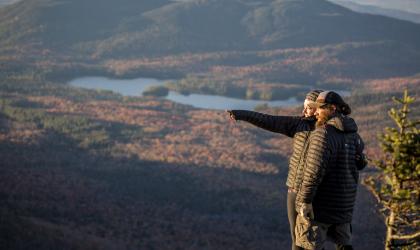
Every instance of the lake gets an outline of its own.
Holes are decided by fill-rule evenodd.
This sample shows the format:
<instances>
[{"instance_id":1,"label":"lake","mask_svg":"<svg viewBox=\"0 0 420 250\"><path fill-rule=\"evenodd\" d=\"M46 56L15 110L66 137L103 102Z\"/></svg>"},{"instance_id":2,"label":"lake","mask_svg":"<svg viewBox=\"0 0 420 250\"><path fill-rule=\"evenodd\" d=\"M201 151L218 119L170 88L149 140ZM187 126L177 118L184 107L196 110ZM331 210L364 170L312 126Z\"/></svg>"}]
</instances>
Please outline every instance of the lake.
<instances>
[{"instance_id":1,"label":"lake","mask_svg":"<svg viewBox=\"0 0 420 250\"><path fill-rule=\"evenodd\" d=\"M170 91L166 97L161 97L178 103L194 106L198 108L222 110L239 109L253 110L257 105L266 104L273 107L287 107L300 105L302 102L293 97L286 100L272 101L250 100L233 98L221 96L213 95L197 94L183 95L174 91ZM99 89L108 90L127 96L141 96L143 92L151 86L155 86L164 85L165 80L161 80L150 78L122 79L113 79L102 77L81 77L70 81L68 84L72 86L90 89Z\"/></svg>"}]
</instances>

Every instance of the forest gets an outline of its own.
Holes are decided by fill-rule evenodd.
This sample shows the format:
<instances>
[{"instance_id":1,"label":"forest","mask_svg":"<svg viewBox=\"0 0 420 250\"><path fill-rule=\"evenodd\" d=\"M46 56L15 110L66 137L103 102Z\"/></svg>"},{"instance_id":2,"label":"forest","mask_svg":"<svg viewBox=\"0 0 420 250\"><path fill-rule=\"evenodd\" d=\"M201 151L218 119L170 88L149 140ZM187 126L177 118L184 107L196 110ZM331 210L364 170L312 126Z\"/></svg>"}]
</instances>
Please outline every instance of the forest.
<instances>
[{"instance_id":1,"label":"forest","mask_svg":"<svg viewBox=\"0 0 420 250\"><path fill-rule=\"evenodd\" d=\"M276 249L288 246L287 219L285 215L285 180L291 139L257 129L245 123L232 124L224 112L197 109L153 97L124 97L110 92L76 89L52 83L29 81L26 86L22 80L17 85L11 80L1 82L0 122L1 172L1 243L9 248L24 249L30 246L41 248L85 249L142 248L158 249L191 248ZM357 92L348 99L354 110L354 116L359 125L361 134L367 144L367 153L371 156L379 153L375 132L387 125L386 111L393 103L381 102L401 93L391 90L398 84L417 94L420 77L369 81L363 84L365 90ZM361 186L359 194L354 226L356 246L371 246L376 249L383 244L383 223L376 211L373 196ZM267 108L261 112L295 115L300 113L300 108ZM375 170L370 168L365 174Z\"/></svg>"}]
</instances>

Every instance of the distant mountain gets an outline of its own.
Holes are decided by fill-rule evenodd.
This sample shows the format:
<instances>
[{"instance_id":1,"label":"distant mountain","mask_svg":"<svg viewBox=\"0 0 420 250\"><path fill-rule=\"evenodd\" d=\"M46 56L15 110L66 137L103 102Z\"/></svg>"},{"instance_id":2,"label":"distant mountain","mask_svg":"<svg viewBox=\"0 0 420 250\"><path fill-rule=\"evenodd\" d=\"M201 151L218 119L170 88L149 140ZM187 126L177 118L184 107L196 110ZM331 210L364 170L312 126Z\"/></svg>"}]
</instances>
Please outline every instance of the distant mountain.
<instances>
[{"instance_id":1,"label":"distant mountain","mask_svg":"<svg viewBox=\"0 0 420 250\"><path fill-rule=\"evenodd\" d=\"M252 50L286 48L294 48L351 42L394 41L415 48L420 47L420 25L385 17L356 13L345 8L323 0L196 0L177 2L165 0L147 0L143 1L125 0L120 1L104 0L71 0L67 1L49 0L24 0L0 10L0 45L35 44L61 51L68 50L98 56L124 57L136 55L163 54L186 52L200 52L230 50Z\"/></svg>"},{"instance_id":2,"label":"distant mountain","mask_svg":"<svg viewBox=\"0 0 420 250\"><path fill-rule=\"evenodd\" d=\"M0 44L40 44L45 47L63 49L78 48L85 43L94 43L110 37L117 32L119 26L124 26L125 22L135 19L144 12L152 9L157 8L169 3L167 0L144 0L140 1L128 0L122 0L117 2L112 0L94 0L90 1L80 0L61 1L55 0L22 0L12 5L6 6L0 10Z\"/></svg>"},{"instance_id":3,"label":"distant mountain","mask_svg":"<svg viewBox=\"0 0 420 250\"><path fill-rule=\"evenodd\" d=\"M420 23L420 14L411 12L394 9L384 8L376 6L360 4L348 1L336 0L330 0L330 1L338 4L345 7L357 12L370 14L381 15L390 17L402 20L411 21L411 22Z\"/></svg>"}]
</instances>

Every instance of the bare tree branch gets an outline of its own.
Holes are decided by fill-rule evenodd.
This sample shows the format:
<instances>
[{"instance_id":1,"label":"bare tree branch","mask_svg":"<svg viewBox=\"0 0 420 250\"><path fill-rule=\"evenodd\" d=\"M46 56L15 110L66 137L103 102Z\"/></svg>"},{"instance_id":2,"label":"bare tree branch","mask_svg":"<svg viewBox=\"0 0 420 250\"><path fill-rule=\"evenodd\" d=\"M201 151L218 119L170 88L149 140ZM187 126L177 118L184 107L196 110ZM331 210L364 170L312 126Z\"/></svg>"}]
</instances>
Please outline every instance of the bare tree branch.
<instances>
[{"instance_id":1,"label":"bare tree branch","mask_svg":"<svg viewBox=\"0 0 420 250\"><path fill-rule=\"evenodd\" d=\"M393 235L392 238L394 240L412 240L420 237L420 231L417 232L413 234L405 235Z\"/></svg>"},{"instance_id":2,"label":"bare tree branch","mask_svg":"<svg viewBox=\"0 0 420 250\"><path fill-rule=\"evenodd\" d=\"M407 218L404 218L400 216L396 216L396 219L402 223L408 226L415 226L420 223L420 220L409 221Z\"/></svg>"},{"instance_id":3,"label":"bare tree branch","mask_svg":"<svg viewBox=\"0 0 420 250\"><path fill-rule=\"evenodd\" d=\"M385 201L375 189L375 188L370 185L366 183L364 183L365 187L373 194L377 201L379 203L383 206L388 210L391 210L390 206L388 206L385 202Z\"/></svg>"}]
</instances>

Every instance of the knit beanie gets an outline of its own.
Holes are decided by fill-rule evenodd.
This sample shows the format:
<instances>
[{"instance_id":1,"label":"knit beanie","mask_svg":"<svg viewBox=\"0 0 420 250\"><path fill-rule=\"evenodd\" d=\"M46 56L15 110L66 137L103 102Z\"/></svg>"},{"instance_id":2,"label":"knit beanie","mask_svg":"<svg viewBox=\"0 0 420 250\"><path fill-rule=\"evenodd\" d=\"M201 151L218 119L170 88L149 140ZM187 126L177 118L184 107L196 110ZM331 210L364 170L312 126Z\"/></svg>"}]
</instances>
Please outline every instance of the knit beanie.
<instances>
[{"instance_id":1,"label":"knit beanie","mask_svg":"<svg viewBox=\"0 0 420 250\"><path fill-rule=\"evenodd\" d=\"M314 102L315 102L318 96L322 91L323 93L323 90L311 90L308 94L307 92L306 99Z\"/></svg>"}]
</instances>

